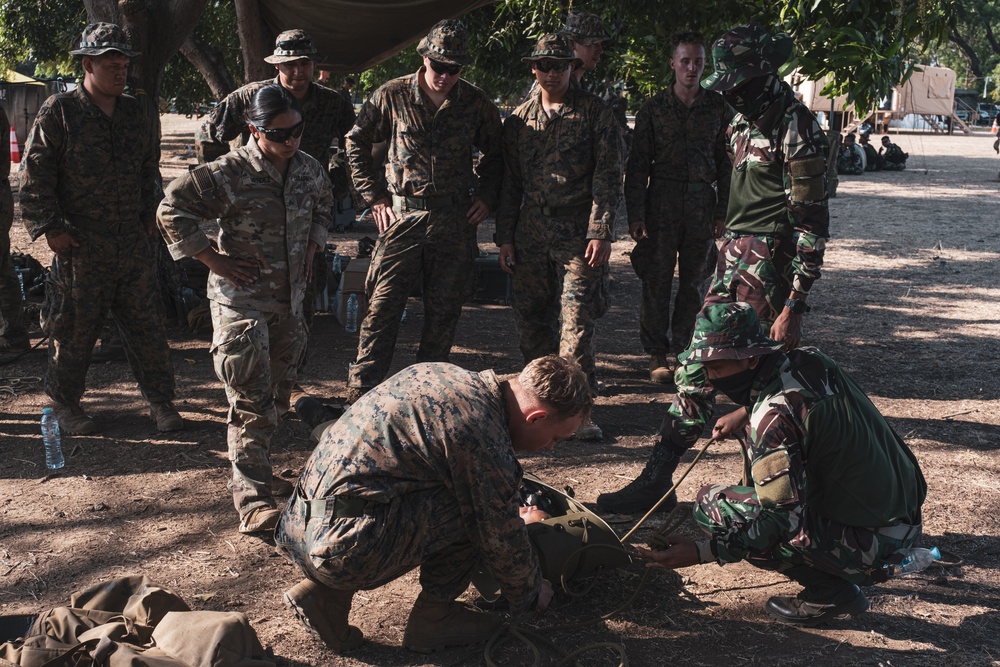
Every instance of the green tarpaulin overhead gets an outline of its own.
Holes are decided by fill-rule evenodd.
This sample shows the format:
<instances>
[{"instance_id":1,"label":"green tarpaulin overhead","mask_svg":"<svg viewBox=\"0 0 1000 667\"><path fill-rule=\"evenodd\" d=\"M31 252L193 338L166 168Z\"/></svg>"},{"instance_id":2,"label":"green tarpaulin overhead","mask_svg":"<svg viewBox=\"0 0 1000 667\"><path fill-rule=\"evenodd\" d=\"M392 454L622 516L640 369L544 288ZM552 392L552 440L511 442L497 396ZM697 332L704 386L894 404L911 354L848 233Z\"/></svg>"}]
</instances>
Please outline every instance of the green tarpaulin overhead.
<instances>
[{"instance_id":1,"label":"green tarpaulin overhead","mask_svg":"<svg viewBox=\"0 0 1000 667\"><path fill-rule=\"evenodd\" d=\"M460 16L476 8L491 4L494 0L260 0L261 18L275 34L290 28L301 28L309 32L323 57L323 68L338 72L358 72L363 71L391 57L419 39L438 21Z\"/></svg>"}]
</instances>

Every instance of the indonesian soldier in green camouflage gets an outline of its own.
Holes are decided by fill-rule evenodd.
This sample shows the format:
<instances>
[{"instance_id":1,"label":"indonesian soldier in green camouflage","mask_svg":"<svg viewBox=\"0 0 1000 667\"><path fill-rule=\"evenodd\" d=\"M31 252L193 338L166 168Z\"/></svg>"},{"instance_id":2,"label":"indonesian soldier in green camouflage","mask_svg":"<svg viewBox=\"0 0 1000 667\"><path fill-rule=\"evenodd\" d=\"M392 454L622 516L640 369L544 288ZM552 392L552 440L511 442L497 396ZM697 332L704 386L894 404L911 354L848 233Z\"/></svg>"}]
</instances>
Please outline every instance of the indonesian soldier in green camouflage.
<instances>
[{"instance_id":1,"label":"indonesian soldier in green camouflage","mask_svg":"<svg viewBox=\"0 0 1000 667\"><path fill-rule=\"evenodd\" d=\"M290 493L290 485L281 493L281 479L273 477L268 449L280 416L289 409L289 397L307 335L303 314L303 297L310 278L313 255L325 245L332 218L333 200L326 169L312 157L296 149L303 128L301 112L291 95L275 84L261 87L247 111L252 138L249 144L177 178L168 188L157 217L173 258L195 257L209 267L208 293L214 330L212 348L216 374L224 384L229 405L228 442L234 503L241 518L240 531L250 533L273 529L278 517L274 496ZM213 249L201 226L219 220L218 252Z\"/></svg>"},{"instance_id":2,"label":"indonesian soldier in green camouflage","mask_svg":"<svg viewBox=\"0 0 1000 667\"><path fill-rule=\"evenodd\" d=\"M10 156L9 133L0 131L0 351L8 350L23 351L30 349L30 338L24 322L24 312L20 287L11 257L10 244L10 232L13 222L14 213L13 209L14 203L8 181L10 170ZM0 107L0 130L11 127L4 110Z\"/></svg>"},{"instance_id":3,"label":"indonesian soldier in green camouflage","mask_svg":"<svg viewBox=\"0 0 1000 667\"><path fill-rule=\"evenodd\" d=\"M829 226L828 196L826 178L828 142L814 115L794 97L792 90L776 73L792 52L792 39L783 33L772 37L758 24L748 24L729 31L712 46L716 71L702 83L705 88L722 92L724 99L738 112L731 123L728 138L732 172L725 236L720 248L716 273L704 305L741 301L751 304L765 329L789 351L797 347L801 337L801 322L810 288L819 277ZM657 445L640 476L621 490L598 497L601 508L622 512L648 511L672 485L671 477L680 455L698 439L712 415L712 402L697 402L706 409L682 414L675 409L676 403L668 410ZM679 366L674 376L678 394L692 400L715 394L703 368L695 360ZM739 410L722 418L726 430L744 427ZM677 501L673 496L660 510L671 509Z\"/></svg>"},{"instance_id":4,"label":"indonesian soldier in green camouflage","mask_svg":"<svg viewBox=\"0 0 1000 667\"><path fill-rule=\"evenodd\" d=\"M882 159L882 169L886 171L901 171L905 169L908 154L904 152L897 144L891 142L889 136L883 136L881 140L881 147L878 152Z\"/></svg>"},{"instance_id":5,"label":"indonesian soldier in green camouflage","mask_svg":"<svg viewBox=\"0 0 1000 667\"><path fill-rule=\"evenodd\" d=\"M405 302L416 282L423 279L424 320L417 361L447 361L463 304L471 296L477 252L476 227L495 209L503 170L500 145L501 125L498 109L483 91L459 77L463 66L471 63L466 27L456 19L439 22L416 47L424 62L415 74L395 79L381 86L362 108L355 126L347 138L347 153L356 191L371 208L379 233L366 282L369 309L360 327L358 355L348 375L348 400L352 402L383 380L389 372ZM372 145L388 141L388 156L384 171L389 191L380 180L372 155ZM473 169L473 148L480 152L479 164Z\"/></svg>"},{"instance_id":6,"label":"indonesian soldier in green camouflage","mask_svg":"<svg viewBox=\"0 0 1000 667\"><path fill-rule=\"evenodd\" d=\"M408 367L363 396L327 430L305 466L291 501L283 512L274 536L278 547L307 577L284 595L287 606L333 651L346 651L363 643L362 631L347 623L354 592L378 588L419 566L421 591L410 614L402 640L405 647L420 652L485 641L499 629L502 620L494 614L474 611L455 601L467 588L475 570L482 564L499 583L515 617L530 610L544 611L552 595L551 583L543 579L519 509L522 469L516 454L551 449L557 441L572 437L592 399L586 377L572 361L552 356L533 360L518 376L502 382L492 371L472 372L447 363L423 363Z\"/></svg>"},{"instance_id":7,"label":"indonesian soldier in green camouflage","mask_svg":"<svg viewBox=\"0 0 1000 667\"><path fill-rule=\"evenodd\" d=\"M857 145L854 132L847 134L841 147L837 159L837 173L843 175L862 175L865 170L864 158L863 155L864 149Z\"/></svg>"},{"instance_id":8,"label":"indonesian soldier in green camouflage","mask_svg":"<svg viewBox=\"0 0 1000 667\"><path fill-rule=\"evenodd\" d=\"M622 191L622 144L617 126L607 106L599 98L569 83L573 68L580 65L566 36L552 33L541 38L530 56L522 59L530 63L540 89L513 112L504 125L505 179L496 223L501 269L513 274L513 304L524 361L555 353L577 360L589 378L592 390L597 394L595 322L608 310L607 275L616 211ZM579 438L601 439L601 431L588 417Z\"/></svg>"},{"instance_id":9,"label":"indonesian soldier in green camouflage","mask_svg":"<svg viewBox=\"0 0 1000 667\"><path fill-rule=\"evenodd\" d=\"M921 507L926 495L926 484L915 456L848 373L817 349L808 347L784 353L785 344L766 338L753 308L747 303L708 304L699 317L691 346L682 356L684 362L699 361L716 390L721 391L750 416L745 448L751 486L708 485L697 494L693 517L709 538L696 541L674 534L656 550L639 552L662 567L675 568L716 561L721 565L744 560L758 567L779 571L804 586L796 597L774 596L765 604L766 613L780 622L810 626L849 614L861 614L869 605L860 587L887 580L891 566L901 563L904 550L921 542ZM690 419L711 408L709 395L695 398L678 395L673 407Z\"/></svg>"},{"instance_id":10,"label":"indonesian soldier in green camouflage","mask_svg":"<svg viewBox=\"0 0 1000 667\"><path fill-rule=\"evenodd\" d=\"M123 333L129 361L144 397L150 402L151 416L160 431L182 430L184 423L170 402L174 397L174 380L163 320L157 306L159 294L150 238L156 234L155 213L158 193L156 151L147 119L137 99L123 93L130 59L137 56L122 28L110 23L91 23L84 30L79 49L69 52L81 57L85 80L75 91L53 95L41 106L29 136L22 165L20 201L25 226L33 241L44 235L54 254L42 313L43 329L49 338L49 365L44 386L64 433L91 434L98 428L80 405L92 351L108 311Z\"/></svg>"},{"instance_id":11,"label":"indonesian soldier in green camouflage","mask_svg":"<svg viewBox=\"0 0 1000 667\"><path fill-rule=\"evenodd\" d=\"M650 380L669 384L676 366L676 356L687 347L698 311L704 301L709 275L709 260L714 260L716 238L722 237L729 194L731 166L727 152L726 133L733 114L719 93L703 90L700 83L705 63L704 39L700 33L685 32L673 34L671 64L676 82L643 104L636 115L633 138L625 175L625 193L630 235L637 243L631 254L631 263L642 282L642 297L639 315L641 345L650 358ZM675 266L680 277L672 309L671 300Z\"/></svg>"}]
</instances>

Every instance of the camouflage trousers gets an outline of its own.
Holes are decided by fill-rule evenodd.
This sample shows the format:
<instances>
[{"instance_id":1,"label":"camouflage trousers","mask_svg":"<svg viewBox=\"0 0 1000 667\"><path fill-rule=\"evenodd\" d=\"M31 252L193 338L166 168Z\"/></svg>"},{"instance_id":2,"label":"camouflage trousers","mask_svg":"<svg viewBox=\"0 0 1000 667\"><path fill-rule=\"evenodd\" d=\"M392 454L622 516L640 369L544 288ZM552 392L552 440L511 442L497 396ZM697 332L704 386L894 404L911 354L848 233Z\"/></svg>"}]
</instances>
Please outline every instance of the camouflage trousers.
<instances>
[{"instance_id":1,"label":"camouflage trousers","mask_svg":"<svg viewBox=\"0 0 1000 667\"><path fill-rule=\"evenodd\" d=\"M296 379L296 370L307 336L302 317L234 307L211 301L210 305L214 332L211 350L216 374L223 383L229 405L227 437L229 458L232 468L232 485L234 505L242 517L257 507L276 507L271 491L272 472L269 454L270 440L277 426L279 416L288 411L290 393Z\"/></svg>"},{"instance_id":2,"label":"camouflage trousers","mask_svg":"<svg viewBox=\"0 0 1000 667\"><path fill-rule=\"evenodd\" d=\"M174 397L174 378L163 318L160 312L160 294L148 238L136 222L136 229L117 234L74 229L70 232L79 245L66 254L53 256L51 271L46 280L46 296L41 315L43 331L49 336L49 363L45 381L45 392L55 401L64 405L77 405L85 391L85 381L94 346L109 311L121 331L128 360L144 397L151 402L171 401Z\"/></svg>"},{"instance_id":3,"label":"camouflage trousers","mask_svg":"<svg viewBox=\"0 0 1000 667\"><path fill-rule=\"evenodd\" d=\"M716 249L712 234L712 216L716 199L714 190L708 186L697 192L663 191L654 187L648 194L646 227L648 238L640 239L631 253L631 264L643 284L639 316L640 341L646 354L680 353L689 345L697 315L704 301L715 260ZM672 314L671 300L675 267L679 276Z\"/></svg>"},{"instance_id":4,"label":"camouflage trousers","mask_svg":"<svg viewBox=\"0 0 1000 667\"><path fill-rule=\"evenodd\" d=\"M452 601L464 592L480 559L479 548L469 538L474 532L463 523L457 498L445 489L432 489L411 493L387 503L373 503L367 515L356 518L334 518L330 512L313 512L311 503L301 497L298 488L283 512L275 532L277 549L298 566L305 576L334 589L347 590L366 590L380 587L419 567L421 586L426 596L438 601Z\"/></svg>"},{"instance_id":5,"label":"camouflage trousers","mask_svg":"<svg viewBox=\"0 0 1000 667\"><path fill-rule=\"evenodd\" d=\"M748 554L746 561L761 568L782 572L821 595L823 588L833 588L845 581L863 586L886 580L884 566L901 562L902 556L898 551L919 543L922 526L903 524L887 528L863 528L844 525L820 516L806 509L804 515L804 531L809 537L804 546L785 542L775 544L768 552ZM693 515L699 526L710 535L719 536L752 529L752 524L767 511L762 507L753 487L744 486L710 485L702 488L696 497Z\"/></svg>"},{"instance_id":6,"label":"camouflage trousers","mask_svg":"<svg viewBox=\"0 0 1000 667\"><path fill-rule=\"evenodd\" d=\"M749 303L757 313L762 328L766 334L782 309L791 289L791 262L796 251L794 240L790 237L770 235L745 235L728 232L720 247L714 280L705 299L705 305L740 301Z\"/></svg>"},{"instance_id":7,"label":"camouflage trousers","mask_svg":"<svg viewBox=\"0 0 1000 667\"><path fill-rule=\"evenodd\" d=\"M567 242L564 238L557 242L530 234L519 234L515 240L516 265L512 285L512 304L519 333L520 347L525 363L548 354L556 354L576 360L587 375L593 393L597 395L596 356L596 321L607 312L609 272L607 263L600 267L591 267L584 258L587 242L581 234L579 243ZM522 211L521 226L530 214Z\"/></svg>"},{"instance_id":8,"label":"camouflage trousers","mask_svg":"<svg viewBox=\"0 0 1000 667\"><path fill-rule=\"evenodd\" d=\"M23 306L20 288L11 258L10 235L13 219L13 199L7 179L0 179L0 337L8 334L19 335L25 331L24 325Z\"/></svg>"},{"instance_id":9,"label":"camouflage trousers","mask_svg":"<svg viewBox=\"0 0 1000 667\"><path fill-rule=\"evenodd\" d=\"M449 208L432 211L395 212L400 219L378 238L366 280L368 311L360 327L357 359L349 371L348 386L369 389L379 384L389 373L403 311L412 289L422 278L423 324L417 356L417 362L448 361L462 307L471 295L475 285L475 258L478 254L476 227L467 223L466 216L469 204L463 203Z\"/></svg>"}]
</instances>

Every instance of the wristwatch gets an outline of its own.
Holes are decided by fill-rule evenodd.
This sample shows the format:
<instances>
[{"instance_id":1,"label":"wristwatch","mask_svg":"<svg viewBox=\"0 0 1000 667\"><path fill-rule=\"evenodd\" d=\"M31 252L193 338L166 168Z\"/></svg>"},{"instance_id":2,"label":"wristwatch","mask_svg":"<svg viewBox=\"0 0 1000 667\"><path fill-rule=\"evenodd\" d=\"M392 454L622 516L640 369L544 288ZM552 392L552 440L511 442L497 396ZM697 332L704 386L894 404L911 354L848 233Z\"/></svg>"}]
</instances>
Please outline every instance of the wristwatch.
<instances>
[{"instance_id":1,"label":"wristwatch","mask_svg":"<svg viewBox=\"0 0 1000 667\"><path fill-rule=\"evenodd\" d=\"M812 309L810 307L805 300L788 298L785 303L785 306L794 314L800 315Z\"/></svg>"}]
</instances>

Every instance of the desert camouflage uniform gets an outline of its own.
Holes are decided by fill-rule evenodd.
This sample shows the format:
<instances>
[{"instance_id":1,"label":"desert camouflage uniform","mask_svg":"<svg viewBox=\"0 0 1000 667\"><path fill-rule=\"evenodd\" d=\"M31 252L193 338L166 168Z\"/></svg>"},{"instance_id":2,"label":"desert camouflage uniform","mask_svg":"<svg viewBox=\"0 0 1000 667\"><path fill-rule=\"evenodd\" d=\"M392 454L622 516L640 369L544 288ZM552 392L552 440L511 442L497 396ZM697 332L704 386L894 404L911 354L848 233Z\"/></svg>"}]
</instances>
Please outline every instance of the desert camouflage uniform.
<instances>
[{"instance_id":1,"label":"desert camouflage uniform","mask_svg":"<svg viewBox=\"0 0 1000 667\"><path fill-rule=\"evenodd\" d=\"M884 147L884 154L881 148L879 152L882 158L882 169L888 171L901 171L905 169L908 156L898 145L890 142L888 147Z\"/></svg>"},{"instance_id":2,"label":"desert camouflage uniform","mask_svg":"<svg viewBox=\"0 0 1000 667\"><path fill-rule=\"evenodd\" d=\"M27 335L24 324L23 306L19 284L11 258L10 245L10 232L13 221L13 197L9 186L10 156L9 135L6 131L10 124L4 111L0 107L0 165L0 336L13 343L18 339L25 339ZM0 350L5 346L0 343Z\"/></svg>"},{"instance_id":3,"label":"desert camouflage uniform","mask_svg":"<svg viewBox=\"0 0 1000 667\"><path fill-rule=\"evenodd\" d=\"M520 348L526 362L555 352L578 362L586 373L596 395L595 335L596 321L608 310L608 266L590 267L584 256L589 240L613 241L615 214L622 192L622 143L619 129L607 105L597 97L572 85L560 113L549 118L541 106L540 92L518 107L504 124L505 181L496 223L496 245L514 244L516 264L513 280L513 305L520 338Z\"/></svg>"},{"instance_id":4,"label":"desert camouflage uniform","mask_svg":"<svg viewBox=\"0 0 1000 667\"><path fill-rule=\"evenodd\" d=\"M721 246L715 277L704 304L741 301L751 304L766 333L782 309L791 289L807 294L815 280L819 278L829 227L828 199L825 176L828 142L812 113L794 98L791 89L782 81L779 94L758 123L752 124L740 113L730 125L729 148L733 171L727 218L727 234ZM674 374L678 394L668 411L663 430L690 446L699 438L712 414L711 403L699 401L700 411L677 409L686 402L714 392L700 363L682 364Z\"/></svg>"},{"instance_id":5,"label":"desert camouflage uniform","mask_svg":"<svg viewBox=\"0 0 1000 667\"><path fill-rule=\"evenodd\" d=\"M498 379L492 371L470 372L449 364L425 363L406 368L361 398L324 435L303 470L294 496L283 512L274 536L280 550L309 577L335 589L375 589L418 567L424 594L438 601L454 601L467 587L475 566L481 562L499 582L514 614L532 607L540 589L541 573L518 510L522 470L512 449L508 410ZM365 507L350 517L338 517L339 508L352 503Z\"/></svg>"},{"instance_id":6,"label":"desert camouflage uniform","mask_svg":"<svg viewBox=\"0 0 1000 667\"><path fill-rule=\"evenodd\" d=\"M646 102L636 115L635 128L625 178L625 197L630 223L644 221L648 238L639 240L631 254L632 265L642 282L642 297L639 316L641 344L648 354L680 353L688 346L698 310L704 300L709 272L707 259L714 250L713 220L725 217L729 194L731 167L726 147L726 132L733 113L718 92L702 91L690 107L684 104L670 86ZM679 261L679 281L672 319L670 305L674 270Z\"/></svg>"},{"instance_id":7,"label":"desert camouflage uniform","mask_svg":"<svg viewBox=\"0 0 1000 667\"><path fill-rule=\"evenodd\" d=\"M808 586L830 574L862 586L884 578L883 564L901 562L897 551L918 543L921 535L921 508L927 488L915 456L853 380L834 361L815 348L800 348L786 355L780 352L761 357L761 368L751 394L750 422L746 450L753 486L705 486L697 496L694 517L711 538L698 543L703 563L715 560L721 564L746 560L758 566L781 571ZM696 418L695 412L710 406L688 403L686 416Z\"/></svg>"},{"instance_id":8,"label":"desert camouflage uniform","mask_svg":"<svg viewBox=\"0 0 1000 667\"><path fill-rule=\"evenodd\" d=\"M865 171L861 154L852 146L843 145L839 153L837 161L837 170L838 174L849 175L862 175Z\"/></svg>"},{"instance_id":9,"label":"desert camouflage uniform","mask_svg":"<svg viewBox=\"0 0 1000 667\"><path fill-rule=\"evenodd\" d=\"M270 491L272 476L268 447L279 416L288 410L289 395L296 377L296 366L308 336L303 319L306 251L310 240L324 247L331 218L333 202L326 171L316 160L300 151L292 159L284 178L263 156L255 141L174 180L158 210L158 221L174 260L193 256L209 247L209 239L198 225L220 219L219 250L228 256L257 262L258 281L241 289L216 273L209 273L208 288L214 332L212 350L217 377L224 383L229 404L228 431L229 458L232 463L234 503L241 516L261 506L275 507Z\"/></svg>"},{"instance_id":10,"label":"desert camouflage uniform","mask_svg":"<svg viewBox=\"0 0 1000 667\"><path fill-rule=\"evenodd\" d=\"M26 144L21 177L20 200L24 224L32 239L69 232L79 245L63 256L54 254L42 313L43 329L49 337L49 364L45 384L48 395L62 405L77 406L83 394L92 351L109 309L123 336L127 355L144 397L151 402L171 401L174 396L174 380L160 307L159 291L147 227L153 227L158 192L156 152L147 118L137 100L127 95L118 96L113 116L109 118L88 98L82 87L50 97L39 111Z\"/></svg>"},{"instance_id":11,"label":"desert camouflage uniform","mask_svg":"<svg viewBox=\"0 0 1000 667\"><path fill-rule=\"evenodd\" d=\"M388 373L405 304L414 284L423 278L424 321L417 361L447 361L462 308L474 286L474 260L478 253L476 226L468 224L466 216L474 193L494 211L503 168L500 147L501 125L498 109L480 89L460 78L436 112L417 82L426 70L422 67L415 74L395 79L381 86L362 108L356 125L347 138L347 154L356 190L368 205L384 197L389 197L398 220L379 236L366 281L368 312L360 328L358 356L349 373L348 387L368 389L382 381ZM388 154L385 170L389 191L383 191L371 153L373 143L388 141ZM481 152L478 166L473 171L473 147Z\"/></svg>"}]
</instances>

